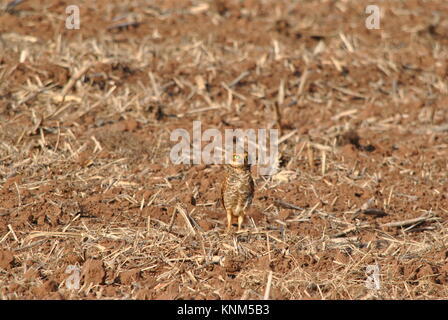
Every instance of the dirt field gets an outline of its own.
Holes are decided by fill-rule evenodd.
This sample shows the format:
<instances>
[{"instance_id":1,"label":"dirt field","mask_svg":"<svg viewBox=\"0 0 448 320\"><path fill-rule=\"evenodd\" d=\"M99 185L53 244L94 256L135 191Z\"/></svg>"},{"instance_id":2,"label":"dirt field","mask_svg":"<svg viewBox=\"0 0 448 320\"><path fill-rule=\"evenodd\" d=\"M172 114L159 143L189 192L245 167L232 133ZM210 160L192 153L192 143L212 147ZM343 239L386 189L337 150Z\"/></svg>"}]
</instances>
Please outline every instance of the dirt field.
<instances>
[{"instance_id":1,"label":"dirt field","mask_svg":"<svg viewBox=\"0 0 448 320\"><path fill-rule=\"evenodd\" d=\"M169 0L76 1L80 10L80 29L66 29L66 8L72 1L28 0L14 6L2 1L0 17L0 299L263 299L266 295L271 299L448 299L448 95L448 3L444 0L372 1L350 0L179 1ZM262 177L252 168L257 192L241 233L225 234L226 218L219 198L223 168L218 165L172 165L170 133L179 127L191 131L193 120L202 120L202 130L213 128L278 128L281 132L279 173ZM365 28L368 4L377 4L381 10L380 30ZM379 267L377 289L366 287L366 279L376 279L366 272L373 266ZM77 273L66 268L80 268L80 289L66 287Z\"/></svg>"}]
</instances>

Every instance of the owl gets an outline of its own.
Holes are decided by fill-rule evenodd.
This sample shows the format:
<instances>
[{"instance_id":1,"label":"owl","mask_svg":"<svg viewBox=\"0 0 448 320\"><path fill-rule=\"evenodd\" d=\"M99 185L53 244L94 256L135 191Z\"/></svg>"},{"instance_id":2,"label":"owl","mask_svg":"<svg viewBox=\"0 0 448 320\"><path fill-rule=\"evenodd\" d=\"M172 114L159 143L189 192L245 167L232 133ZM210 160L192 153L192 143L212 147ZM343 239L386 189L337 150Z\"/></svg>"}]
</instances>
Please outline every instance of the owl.
<instances>
[{"instance_id":1,"label":"owl","mask_svg":"<svg viewBox=\"0 0 448 320\"><path fill-rule=\"evenodd\" d=\"M226 175L222 187L222 202L227 214L227 231L229 232L231 228L232 222L236 217L238 220L238 231L241 230L242 223L243 223L246 211L251 204L254 193L254 183L251 174L247 151L242 154L233 154L230 163L225 164Z\"/></svg>"}]
</instances>

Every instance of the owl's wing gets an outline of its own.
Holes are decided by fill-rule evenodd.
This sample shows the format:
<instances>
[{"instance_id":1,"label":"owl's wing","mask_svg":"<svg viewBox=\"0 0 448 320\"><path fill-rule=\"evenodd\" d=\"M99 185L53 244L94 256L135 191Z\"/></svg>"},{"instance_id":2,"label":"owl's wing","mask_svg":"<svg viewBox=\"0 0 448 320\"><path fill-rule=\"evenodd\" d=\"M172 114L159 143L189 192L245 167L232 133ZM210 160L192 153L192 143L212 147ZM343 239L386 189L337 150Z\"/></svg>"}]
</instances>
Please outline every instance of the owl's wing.
<instances>
[{"instance_id":1,"label":"owl's wing","mask_svg":"<svg viewBox=\"0 0 448 320\"><path fill-rule=\"evenodd\" d=\"M248 188L247 199L245 203L245 208L247 208L251 205L254 195L254 190L255 190L254 186L254 182L252 178L251 177L249 181Z\"/></svg>"},{"instance_id":2,"label":"owl's wing","mask_svg":"<svg viewBox=\"0 0 448 320\"><path fill-rule=\"evenodd\" d=\"M227 185L227 179L225 178L222 183L221 186L221 202L224 208L225 210L226 208L225 206L224 195Z\"/></svg>"}]
</instances>

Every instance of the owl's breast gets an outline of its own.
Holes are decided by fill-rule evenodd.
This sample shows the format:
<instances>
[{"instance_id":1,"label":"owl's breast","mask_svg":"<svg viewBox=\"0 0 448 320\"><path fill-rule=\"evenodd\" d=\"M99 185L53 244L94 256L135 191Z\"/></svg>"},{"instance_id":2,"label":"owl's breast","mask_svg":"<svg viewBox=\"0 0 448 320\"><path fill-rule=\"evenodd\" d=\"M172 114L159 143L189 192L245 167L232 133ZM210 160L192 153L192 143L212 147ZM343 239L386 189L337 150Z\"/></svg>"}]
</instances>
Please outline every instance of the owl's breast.
<instances>
[{"instance_id":1,"label":"owl's breast","mask_svg":"<svg viewBox=\"0 0 448 320\"><path fill-rule=\"evenodd\" d=\"M225 208L230 208L234 207L238 205L246 207L251 204L254 189L252 177L251 178L250 173L244 174L232 174L228 176L224 184L223 193L223 200Z\"/></svg>"}]
</instances>

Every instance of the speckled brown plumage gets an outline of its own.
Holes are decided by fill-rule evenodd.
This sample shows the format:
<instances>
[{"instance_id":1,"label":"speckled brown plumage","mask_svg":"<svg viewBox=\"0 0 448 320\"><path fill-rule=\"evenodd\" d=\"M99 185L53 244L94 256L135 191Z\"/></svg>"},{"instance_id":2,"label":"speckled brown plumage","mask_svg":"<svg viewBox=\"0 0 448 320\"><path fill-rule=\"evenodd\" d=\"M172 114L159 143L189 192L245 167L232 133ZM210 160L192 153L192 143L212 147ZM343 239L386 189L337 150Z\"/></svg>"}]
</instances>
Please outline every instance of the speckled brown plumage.
<instances>
[{"instance_id":1,"label":"speckled brown plumage","mask_svg":"<svg viewBox=\"0 0 448 320\"><path fill-rule=\"evenodd\" d=\"M222 188L222 202L227 214L227 230L229 232L234 218L238 218L238 230L240 230L245 216L246 211L249 207L251 205L254 193L254 184L250 170L250 165L248 162L248 157L247 153L241 154L243 155L234 154L231 163L225 165L226 174Z\"/></svg>"}]
</instances>

